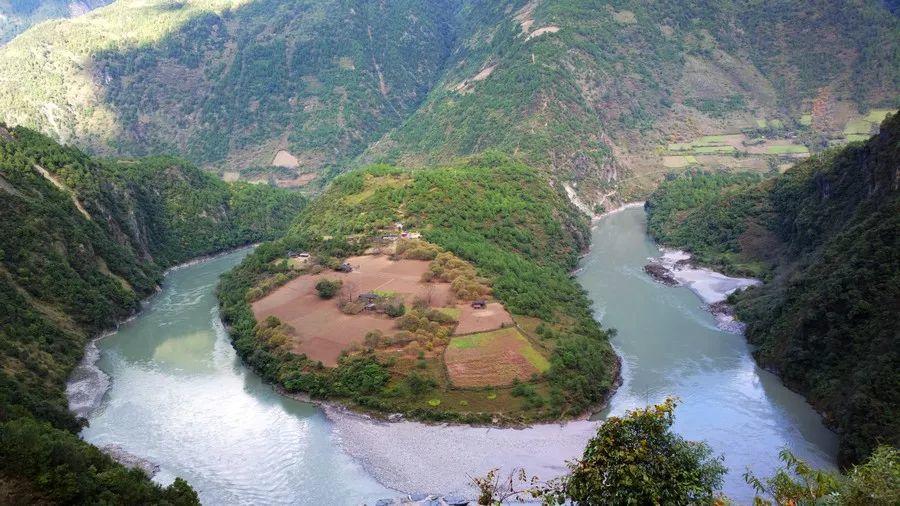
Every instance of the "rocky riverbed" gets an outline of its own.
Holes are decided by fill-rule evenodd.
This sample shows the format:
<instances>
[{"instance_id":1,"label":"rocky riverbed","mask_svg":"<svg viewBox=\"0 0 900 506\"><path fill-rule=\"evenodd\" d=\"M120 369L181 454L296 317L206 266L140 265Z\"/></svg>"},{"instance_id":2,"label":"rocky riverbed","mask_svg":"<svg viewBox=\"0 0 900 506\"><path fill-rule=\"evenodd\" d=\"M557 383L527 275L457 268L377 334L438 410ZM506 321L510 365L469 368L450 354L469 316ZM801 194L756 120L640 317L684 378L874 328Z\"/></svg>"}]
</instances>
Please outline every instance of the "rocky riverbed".
<instances>
[{"instance_id":1,"label":"rocky riverbed","mask_svg":"<svg viewBox=\"0 0 900 506\"><path fill-rule=\"evenodd\" d=\"M428 493L442 493L446 499L473 498L477 495L469 476L485 476L491 469L499 468L502 476L515 469L524 467L530 475L536 475L542 480L549 480L568 472L567 462L581 457L588 440L595 435L598 421L578 420L560 424L541 424L523 428L502 428L420 423L409 421L382 422L326 403L322 408L333 425L333 434L339 445L381 483L395 490L418 490Z\"/></svg>"},{"instance_id":2,"label":"rocky riverbed","mask_svg":"<svg viewBox=\"0 0 900 506\"><path fill-rule=\"evenodd\" d=\"M120 445L112 444L108 444L100 447L100 450L108 455L116 461L126 467L132 469L139 469L145 473L148 477L152 478L161 470L159 465L149 460L133 454L123 449Z\"/></svg>"},{"instance_id":3,"label":"rocky riverbed","mask_svg":"<svg viewBox=\"0 0 900 506\"><path fill-rule=\"evenodd\" d=\"M661 248L662 255L649 261L643 269L652 279L669 286L687 286L706 304L708 309L715 317L719 328L728 332L742 333L745 325L736 319L731 307L725 301L730 294L761 283L758 279L731 277L709 269L695 266L691 261L691 255L685 251Z\"/></svg>"}]
</instances>

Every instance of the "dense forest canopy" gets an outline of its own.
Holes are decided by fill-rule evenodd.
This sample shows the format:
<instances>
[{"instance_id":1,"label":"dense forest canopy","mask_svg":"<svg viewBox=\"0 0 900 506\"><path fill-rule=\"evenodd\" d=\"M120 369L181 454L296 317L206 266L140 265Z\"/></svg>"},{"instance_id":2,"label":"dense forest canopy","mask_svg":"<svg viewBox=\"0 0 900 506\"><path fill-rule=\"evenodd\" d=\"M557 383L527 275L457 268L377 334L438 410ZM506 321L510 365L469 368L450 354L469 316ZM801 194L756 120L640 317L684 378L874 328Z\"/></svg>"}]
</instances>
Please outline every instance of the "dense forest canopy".
<instances>
[{"instance_id":1,"label":"dense forest canopy","mask_svg":"<svg viewBox=\"0 0 900 506\"><path fill-rule=\"evenodd\" d=\"M197 499L182 481L165 490L149 483L140 471L127 471L75 436L82 423L69 412L64 392L66 379L81 357L87 340L138 310L141 299L154 292L165 268L195 257L270 238L283 231L305 202L299 195L283 190L245 184L227 184L183 161L171 158L120 160L97 160L28 129L0 127L0 272L0 446L0 474L14 495L29 492L21 480L43 482L37 497L61 502L90 503L102 499L126 502L160 502Z\"/></svg>"},{"instance_id":2,"label":"dense forest canopy","mask_svg":"<svg viewBox=\"0 0 900 506\"><path fill-rule=\"evenodd\" d=\"M769 282L732 297L739 317L748 323L747 337L757 348L754 354L763 365L776 370L786 384L804 394L842 435L840 459L843 464L862 461L880 444L899 445L900 433L896 412L900 397L896 379L900 364L900 329L896 312L900 306L900 245L897 232L900 228L900 115L892 115L883 123L881 133L870 140L827 152L799 164L773 179L755 183L755 177L717 174L699 174L674 178L660 186L647 203L651 233L663 243L690 250L700 262L733 272L759 274Z\"/></svg>"}]
</instances>

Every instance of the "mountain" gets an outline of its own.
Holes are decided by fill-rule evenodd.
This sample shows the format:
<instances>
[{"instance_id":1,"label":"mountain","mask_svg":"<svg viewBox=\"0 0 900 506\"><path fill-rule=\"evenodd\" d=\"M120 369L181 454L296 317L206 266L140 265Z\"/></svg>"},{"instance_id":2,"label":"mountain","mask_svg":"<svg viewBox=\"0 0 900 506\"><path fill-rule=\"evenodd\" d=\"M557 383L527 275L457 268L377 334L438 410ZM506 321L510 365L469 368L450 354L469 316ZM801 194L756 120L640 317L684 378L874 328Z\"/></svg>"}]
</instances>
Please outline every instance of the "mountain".
<instances>
[{"instance_id":1,"label":"mountain","mask_svg":"<svg viewBox=\"0 0 900 506\"><path fill-rule=\"evenodd\" d=\"M46 20L60 18L76 17L104 5L108 4L111 0L71 0L67 1L57 0L1 0L0 5L0 45L4 44L31 26Z\"/></svg>"},{"instance_id":2,"label":"mountain","mask_svg":"<svg viewBox=\"0 0 900 506\"><path fill-rule=\"evenodd\" d=\"M101 499L144 504L191 497L194 492L180 481L166 490L151 484L140 472L128 472L76 437L82 423L68 410L64 384L83 353L88 340L139 310L141 299L154 293L166 267L195 257L274 237L285 229L304 202L298 194L269 187L226 183L183 161L171 158L97 160L28 129L0 127L0 270L0 492L0 496L25 497L30 490L28 483L42 483L36 498L65 503L92 503Z\"/></svg>"},{"instance_id":3,"label":"mountain","mask_svg":"<svg viewBox=\"0 0 900 506\"><path fill-rule=\"evenodd\" d=\"M586 202L585 207L644 195L666 171L695 166L766 171L834 143L869 134L888 109L896 109L900 82L900 22L882 2L857 0L853 2L673 2L519 1L491 2L463 0L381 2L192 0L183 2L123 0L74 20L52 22L25 34L0 51L0 73L22 78L0 83L1 120L26 125L100 154L137 155L177 152L228 179L269 179L288 186L318 185L348 167L379 160L408 166L446 163L460 156L497 148L547 172Z\"/></svg>"},{"instance_id":4,"label":"mountain","mask_svg":"<svg viewBox=\"0 0 900 506\"><path fill-rule=\"evenodd\" d=\"M8 87L3 93L5 119L39 128L60 140L76 142L98 153L121 154L181 153L199 163L254 172L255 168L281 164L289 180L298 180L293 165L311 173L355 156L410 113L434 84L448 49L445 3L404 1L384 3L324 1L260 2L205 0L174 3L166 1L122 1L71 22L57 22L28 33L4 50L3 75L20 75L32 90L23 94Z\"/></svg>"},{"instance_id":5,"label":"mountain","mask_svg":"<svg viewBox=\"0 0 900 506\"><path fill-rule=\"evenodd\" d=\"M900 325L896 316L900 301L900 249L897 232L900 228L900 114L887 117L879 134L868 141L829 151L798 164L780 176L762 181L719 174L698 174L674 179L662 185L648 201L650 231L663 243L693 251L702 262L734 272L762 274L767 282L732 297L738 317L747 323L747 339L756 346L755 356L766 367L778 373L786 385L804 394L841 435L840 461L845 464L862 461L880 444L899 445L900 429L896 416L900 395L895 375L900 366Z\"/></svg>"}]
</instances>

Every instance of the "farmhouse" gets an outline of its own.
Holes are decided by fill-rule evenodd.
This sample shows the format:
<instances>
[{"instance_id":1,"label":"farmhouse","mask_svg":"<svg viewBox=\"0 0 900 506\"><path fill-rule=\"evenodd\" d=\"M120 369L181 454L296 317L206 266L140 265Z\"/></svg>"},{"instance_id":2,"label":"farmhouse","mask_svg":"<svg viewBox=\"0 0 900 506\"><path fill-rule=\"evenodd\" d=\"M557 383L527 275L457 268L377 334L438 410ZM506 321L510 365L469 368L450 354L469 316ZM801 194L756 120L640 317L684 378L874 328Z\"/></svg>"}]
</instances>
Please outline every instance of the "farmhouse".
<instances>
[{"instance_id":1,"label":"farmhouse","mask_svg":"<svg viewBox=\"0 0 900 506\"><path fill-rule=\"evenodd\" d=\"M379 298L379 296L371 292L366 292L358 296L358 301L366 303L372 303L376 302Z\"/></svg>"}]
</instances>

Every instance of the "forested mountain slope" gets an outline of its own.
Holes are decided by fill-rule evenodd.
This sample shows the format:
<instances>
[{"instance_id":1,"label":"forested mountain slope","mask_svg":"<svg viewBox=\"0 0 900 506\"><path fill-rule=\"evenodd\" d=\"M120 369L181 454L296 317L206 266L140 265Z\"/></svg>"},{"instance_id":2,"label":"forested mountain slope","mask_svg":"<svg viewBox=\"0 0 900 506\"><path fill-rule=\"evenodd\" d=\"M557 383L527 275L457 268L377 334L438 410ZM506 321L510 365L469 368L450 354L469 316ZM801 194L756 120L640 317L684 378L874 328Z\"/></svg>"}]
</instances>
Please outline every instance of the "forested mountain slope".
<instances>
[{"instance_id":1,"label":"forested mountain slope","mask_svg":"<svg viewBox=\"0 0 900 506\"><path fill-rule=\"evenodd\" d=\"M52 23L30 32L2 51L0 74L22 76L20 82L1 91L5 120L34 126L62 140L75 142L96 152L125 154L180 153L197 162L242 170L279 163L313 172L329 164L352 157L409 114L435 83L449 45L445 16L453 10L444 2L385 2L197 0L182 2L124 0L76 20ZM279 150L289 150L296 158L274 159Z\"/></svg>"},{"instance_id":2,"label":"forested mountain slope","mask_svg":"<svg viewBox=\"0 0 900 506\"><path fill-rule=\"evenodd\" d=\"M410 119L370 151L401 160L444 157L496 147L521 154L531 163L553 168L560 179L595 188L581 193L598 198L600 188L626 190L645 185L638 176L666 170L657 154L670 143L682 142L704 135L747 131L755 137L777 138L794 128L813 138L834 131L840 121L837 109L896 105L900 74L896 52L900 23L876 2L675 2L532 1L507 4L465 4L461 9L458 42L442 82ZM722 159L696 156L684 164L762 167L748 158L735 160L725 144ZM811 113L810 125L799 125L803 113ZM717 154L698 149L694 155ZM620 188L616 181L633 179Z\"/></svg>"},{"instance_id":3,"label":"forested mountain slope","mask_svg":"<svg viewBox=\"0 0 900 506\"><path fill-rule=\"evenodd\" d=\"M42 135L20 127L12 130L0 128L0 358L0 491L15 495L27 492L26 481L40 481L42 494L59 502L94 503L105 493L124 502L162 501L162 492L139 473L128 473L74 436L81 426L66 406L65 381L80 358L88 339L138 310L141 299L154 291L166 267L190 258L269 238L283 230L303 205L302 197L284 190L246 184L228 184L184 162L170 158L112 161L96 161L74 148L63 147ZM180 485L169 491L178 497Z\"/></svg>"},{"instance_id":4,"label":"forested mountain slope","mask_svg":"<svg viewBox=\"0 0 900 506\"><path fill-rule=\"evenodd\" d=\"M95 8L108 4L111 0L0 0L0 45L4 44L31 26L43 21L50 19L74 17L84 14Z\"/></svg>"},{"instance_id":5,"label":"forested mountain slope","mask_svg":"<svg viewBox=\"0 0 900 506\"><path fill-rule=\"evenodd\" d=\"M753 264L769 281L733 297L738 316L748 323L747 338L757 346L756 358L777 372L786 384L804 394L842 434L840 458L843 463L861 462L878 444L900 445L900 425L895 414L900 403L897 375L900 365L900 235L900 114L887 118L879 135L864 143L853 144L842 150L832 150L801 163L776 178L757 183L709 174L676 179L661 186L648 202L651 231L664 243L696 251L703 262L739 272Z\"/></svg>"},{"instance_id":6,"label":"forested mountain slope","mask_svg":"<svg viewBox=\"0 0 900 506\"><path fill-rule=\"evenodd\" d=\"M339 2L327 0L194 0L183 2L121 0L81 18L42 25L0 51L0 73L22 77L0 83L1 120L30 126L99 153L128 155L178 152L230 178L274 178L284 185L305 185L313 178L361 162L384 161L413 165L443 162L496 147L571 183L587 202L641 193L666 169L696 165L763 170L837 140L866 134L885 108L896 108L900 83L900 20L878 1L662 2L539 1ZM682 153L686 142L718 133L738 136Z\"/></svg>"}]
</instances>

